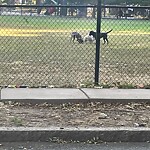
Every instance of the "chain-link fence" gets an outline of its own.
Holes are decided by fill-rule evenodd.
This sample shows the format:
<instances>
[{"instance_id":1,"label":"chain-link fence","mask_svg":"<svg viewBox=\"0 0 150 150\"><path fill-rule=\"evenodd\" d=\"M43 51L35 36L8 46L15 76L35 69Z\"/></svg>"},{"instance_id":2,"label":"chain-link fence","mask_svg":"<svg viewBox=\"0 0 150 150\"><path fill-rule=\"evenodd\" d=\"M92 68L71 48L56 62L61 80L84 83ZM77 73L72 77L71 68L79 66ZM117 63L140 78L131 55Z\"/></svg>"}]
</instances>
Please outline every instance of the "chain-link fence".
<instances>
[{"instance_id":1,"label":"chain-link fence","mask_svg":"<svg viewBox=\"0 0 150 150\"><path fill-rule=\"evenodd\" d=\"M95 82L96 52L96 40L97 34L95 34L97 27L97 19L100 19L101 27L101 32L111 32L107 34L108 42L106 38L106 33L100 35L100 47L99 72L99 83L108 85L117 84L133 84L131 85L143 84L147 85L150 84L150 11L150 7L120 7L106 6L101 8L102 20L100 16L97 17L97 6L39 6L29 6L21 5L17 6L13 5L0 5L0 76L0 85L3 86L13 85L18 86L22 85L33 86L76 87L83 86L87 86ZM90 31L95 31L91 32L91 36L89 36Z\"/></svg>"}]
</instances>

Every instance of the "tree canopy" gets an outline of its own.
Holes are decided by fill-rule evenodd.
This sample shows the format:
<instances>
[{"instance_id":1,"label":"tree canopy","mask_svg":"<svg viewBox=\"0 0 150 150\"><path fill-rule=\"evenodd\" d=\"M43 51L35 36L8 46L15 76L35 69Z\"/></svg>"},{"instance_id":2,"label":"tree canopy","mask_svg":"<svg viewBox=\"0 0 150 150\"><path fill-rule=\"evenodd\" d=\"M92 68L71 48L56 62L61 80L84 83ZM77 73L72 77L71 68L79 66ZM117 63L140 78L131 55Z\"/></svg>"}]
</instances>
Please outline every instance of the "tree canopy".
<instances>
[{"instance_id":1,"label":"tree canopy","mask_svg":"<svg viewBox=\"0 0 150 150\"><path fill-rule=\"evenodd\" d=\"M102 0L102 3L109 4L118 5L122 4L133 5L150 5L150 1L148 0Z\"/></svg>"},{"instance_id":2,"label":"tree canopy","mask_svg":"<svg viewBox=\"0 0 150 150\"><path fill-rule=\"evenodd\" d=\"M125 4L130 5L148 5L146 6L150 5L150 0L102 0L102 4L106 4L117 5ZM87 4L88 3L93 4L97 4L97 1L99 0L67 0L69 4L70 3L82 3Z\"/></svg>"}]
</instances>

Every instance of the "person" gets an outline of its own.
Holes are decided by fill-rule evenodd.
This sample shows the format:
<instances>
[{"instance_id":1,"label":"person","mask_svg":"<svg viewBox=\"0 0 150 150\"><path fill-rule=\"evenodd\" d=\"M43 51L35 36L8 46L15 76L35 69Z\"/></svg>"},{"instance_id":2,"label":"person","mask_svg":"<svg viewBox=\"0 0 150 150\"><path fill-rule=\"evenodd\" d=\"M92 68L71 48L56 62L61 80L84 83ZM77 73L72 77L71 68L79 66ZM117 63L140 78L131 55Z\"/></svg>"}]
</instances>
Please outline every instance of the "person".
<instances>
[{"instance_id":1,"label":"person","mask_svg":"<svg viewBox=\"0 0 150 150\"><path fill-rule=\"evenodd\" d=\"M69 15L73 16L73 14L77 11L74 9L76 8L70 7L68 11L69 11Z\"/></svg>"},{"instance_id":2,"label":"person","mask_svg":"<svg viewBox=\"0 0 150 150\"><path fill-rule=\"evenodd\" d=\"M118 18L122 18L123 17L123 13L122 9L119 9L117 16L117 20Z\"/></svg>"},{"instance_id":3,"label":"person","mask_svg":"<svg viewBox=\"0 0 150 150\"><path fill-rule=\"evenodd\" d=\"M51 7L47 8L47 11L49 15L53 14L55 12L55 8L54 7Z\"/></svg>"},{"instance_id":4,"label":"person","mask_svg":"<svg viewBox=\"0 0 150 150\"><path fill-rule=\"evenodd\" d=\"M55 5L49 0L45 0L45 2L40 4L40 6L43 6L43 7L39 7L37 10L37 14L40 14L42 10L42 9L44 6L44 5L53 5L51 6ZM44 15L49 15L53 14L56 10L56 8L54 7L46 7L46 11L45 11Z\"/></svg>"}]
</instances>

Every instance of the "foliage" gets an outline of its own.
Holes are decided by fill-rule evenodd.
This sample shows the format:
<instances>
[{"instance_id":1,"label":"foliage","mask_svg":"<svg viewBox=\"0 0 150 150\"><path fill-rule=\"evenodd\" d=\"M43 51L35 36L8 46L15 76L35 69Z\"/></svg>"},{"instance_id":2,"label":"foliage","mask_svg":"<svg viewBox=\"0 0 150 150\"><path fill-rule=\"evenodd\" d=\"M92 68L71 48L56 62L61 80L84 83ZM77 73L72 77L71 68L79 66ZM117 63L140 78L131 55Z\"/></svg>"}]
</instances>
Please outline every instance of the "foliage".
<instances>
[{"instance_id":1,"label":"foliage","mask_svg":"<svg viewBox=\"0 0 150 150\"><path fill-rule=\"evenodd\" d=\"M15 117L13 118L12 118L11 122L15 124L14 125L18 126L22 126L23 125L22 120L22 119Z\"/></svg>"},{"instance_id":2,"label":"foliage","mask_svg":"<svg viewBox=\"0 0 150 150\"><path fill-rule=\"evenodd\" d=\"M136 4L141 5L150 5L150 1L148 0L102 0L102 3L111 4L115 5L118 4L118 5L122 4L133 5L138 5Z\"/></svg>"},{"instance_id":3,"label":"foliage","mask_svg":"<svg viewBox=\"0 0 150 150\"><path fill-rule=\"evenodd\" d=\"M107 4L118 5L125 4L132 5L130 4L138 5L136 4L141 5L148 5L146 6L150 5L150 1L148 0L102 0L102 4ZM72 3L85 4L89 4L87 3L92 4L97 4L97 1L99 0L68 0L68 3Z\"/></svg>"},{"instance_id":4,"label":"foliage","mask_svg":"<svg viewBox=\"0 0 150 150\"><path fill-rule=\"evenodd\" d=\"M148 6L150 5L150 1L148 0L100 0L102 1L102 5L103 4L109 5L107 4L114 5L120 5L122 4L133 5L131 4L136 5L143 5ZM65 1L69 4L93 4L93 5L97 4L98 0L67 0ZM13 2L15 1L8 0L1 0L4 1L9 4L15 3ZM58 3L62 3L62 0L54 0Z\"/></svg>"}]
</instances>

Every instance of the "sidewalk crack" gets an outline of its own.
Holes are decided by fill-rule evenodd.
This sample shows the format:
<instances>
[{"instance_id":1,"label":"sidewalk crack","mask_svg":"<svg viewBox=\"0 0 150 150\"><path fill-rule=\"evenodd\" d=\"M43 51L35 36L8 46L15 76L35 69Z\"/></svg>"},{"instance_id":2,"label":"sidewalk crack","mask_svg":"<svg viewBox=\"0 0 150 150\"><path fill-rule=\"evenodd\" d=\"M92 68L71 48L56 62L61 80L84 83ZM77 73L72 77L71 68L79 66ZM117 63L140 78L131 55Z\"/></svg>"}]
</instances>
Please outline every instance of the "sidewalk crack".
<instances>
[{"instance_id":1,"label":"sidewalk crack","mask_svg":"<svg viewBox=\"0 0 150 150\"><path fill-rule=\"evenodd\" d=\"M86 93L85 91L80 88L79 89L89 100L90 98Z\"/></svg>"}]
</instances>

